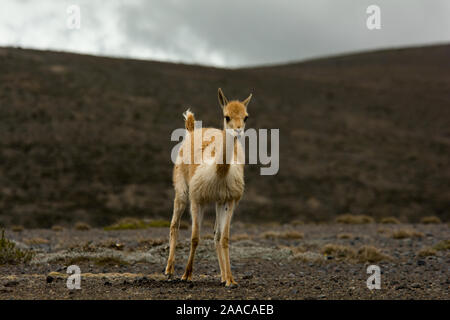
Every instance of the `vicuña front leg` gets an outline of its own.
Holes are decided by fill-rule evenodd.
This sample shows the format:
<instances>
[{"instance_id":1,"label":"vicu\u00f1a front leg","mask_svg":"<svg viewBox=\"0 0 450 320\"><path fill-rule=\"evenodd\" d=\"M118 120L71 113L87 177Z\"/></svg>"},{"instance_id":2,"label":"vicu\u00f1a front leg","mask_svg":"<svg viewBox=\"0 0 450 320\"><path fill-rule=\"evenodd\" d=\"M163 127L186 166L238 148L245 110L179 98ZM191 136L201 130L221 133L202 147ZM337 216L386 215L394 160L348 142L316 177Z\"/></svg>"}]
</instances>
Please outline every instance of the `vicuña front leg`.
<instances>
[{"instance_id":1,"label":"vicu\u00f1a front leg","mask_svg":"<svg viewBox=\"0 0 450 320\"><path fill-rule=\"evenodd\" d=\"M172 219L170 227L170 248L168 260L167 265L165 270L165 274L170 278L174 272L174 268L175 250L177 242L179 227L182 214L186 208L187 198L185 194L179 194L177 193L175 197L174 203L174 207Z\"/></svg>"},{"instance_id":2,"label":"vicu\u00f1a front leg","mask_svg":"<svg viewBox=\"0 0 450 320\"><path fill-rule=\"evenodd\" d=\"M223 264L223 270L225 281L225 286L237 285L237 284L232 275L231 270L229 252L229 239L231 219L233 214L234 208L234 201L230 201L222 205L219 216L219 224L221 233L220 240L220 248L222 252Z\"/></svg>"},{"instance_id":3,"label":"vicu\u00f1a front leg","mask_svg":"<svg viewBox=\"0 0 450 320\"><path fill-rule=\"evenodd\" d=\"M182 280L186 281L190 281L192 278L193 265L195 253L197 247L199 242L200 228L203 216L203 211L202 207L193 201L191 201L192 228L191 243L190 253L189 256L185 272L183 276L182 275Z\"/></svg>"}]
</instances>

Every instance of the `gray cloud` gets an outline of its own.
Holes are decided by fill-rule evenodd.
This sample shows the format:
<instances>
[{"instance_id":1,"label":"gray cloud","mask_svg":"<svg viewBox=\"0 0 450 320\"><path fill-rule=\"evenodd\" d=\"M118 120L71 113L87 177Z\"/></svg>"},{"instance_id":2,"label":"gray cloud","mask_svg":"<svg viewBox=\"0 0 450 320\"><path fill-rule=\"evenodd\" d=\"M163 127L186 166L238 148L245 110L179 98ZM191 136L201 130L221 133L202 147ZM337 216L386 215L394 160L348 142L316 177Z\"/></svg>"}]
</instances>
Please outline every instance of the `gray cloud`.
<instances>
[{"instance_id":1,"label":"gray cloud","mask_svg":"<svg viewBox=\"0 0 450 320\"><path fill-rule=\"evenodd\" d=\"M450 42L450 2L446 0L429 1L425 0L305 0L301 1L283 0L255 0L237 1L199 0L183 1L177 0L155 1L136 0L126 1L78 1L82 14L82 30L69 30L65 27L66 7L77 2L49 0L16 2L9 0L5 2L10 9L0 13L0 45L20 45L26 47L46 48L106 55L153 59L225 66L240 66L283 62L352 51L397 46ZM381 7L382 30L370 31L366 28L366 7L375 3Z\"/></svg>"}]
</instances>

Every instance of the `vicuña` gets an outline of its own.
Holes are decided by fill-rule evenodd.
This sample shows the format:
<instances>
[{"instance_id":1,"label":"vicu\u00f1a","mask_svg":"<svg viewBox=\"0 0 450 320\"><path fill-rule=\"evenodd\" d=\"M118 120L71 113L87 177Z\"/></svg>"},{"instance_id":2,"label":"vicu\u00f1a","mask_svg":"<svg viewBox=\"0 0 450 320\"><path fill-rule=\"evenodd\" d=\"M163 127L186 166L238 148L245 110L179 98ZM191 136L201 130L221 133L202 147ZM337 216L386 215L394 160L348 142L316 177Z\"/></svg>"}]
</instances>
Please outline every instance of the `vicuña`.
<instances>
[{"instance_id":1,"label":"vicu\u00f1a","mask_svg":"<svg viewBox=\"0 0 450 320\"><path fill-rule=\"evenodd\" d=\"M242 162L233 161L243 150L237 138L243 134L248 117L247 108L252 95L243 101L228 101L221 89L219 87L218 92L219 103L222 108L224 120L224 129L206 128L194 128L195 121L194 114L187 110L184 115L187 132L183 143L179 151L173 172L173 183L175 191L174 208L170 228L170 250L165 274L170 278L174 272L175 251L181 217L189 200L192 220L192 230L190 252L186 268L182 280L188 281L192 279L194 257L196 249L199 243L201 226L205 207L208 203L215 203L216 207L215 236L215 244L221 275L221 282L228 286L237 285L231 273L229 250L229 243L230 225L233 213L243 195L244 189L244 166ZM188 153L192 161L184 161L180 160ZM196 135L202 138L200 143L194 143ZM200 155L203 161L194 161L194 157Z\"/></svg>"}]
</instances>

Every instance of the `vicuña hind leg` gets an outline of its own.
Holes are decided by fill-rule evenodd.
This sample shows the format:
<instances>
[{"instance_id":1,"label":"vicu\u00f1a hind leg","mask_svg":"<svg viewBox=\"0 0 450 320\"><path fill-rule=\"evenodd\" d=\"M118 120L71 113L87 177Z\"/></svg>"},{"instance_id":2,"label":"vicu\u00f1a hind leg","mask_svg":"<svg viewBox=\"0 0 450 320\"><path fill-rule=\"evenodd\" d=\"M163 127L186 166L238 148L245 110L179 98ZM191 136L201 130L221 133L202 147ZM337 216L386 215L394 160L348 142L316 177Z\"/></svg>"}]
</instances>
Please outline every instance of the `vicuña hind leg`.
<instances>
[{"instance_id":1,"label":"vicu\u00f1a hind leg","mask_svg":"<svg viewBox=\"0 0 450 320\"><path fill-rule=\"evenodd\" d=\"M184 192L177 192L175 198L174 203L174 207L172 219L170 227L170 248L168 260L167 265L165 270L165 274L170 278L174 272L174 268L175 250L177 242L179 227L182 215L185 209L187 202L187 194Z\"/></svg>"},{"instance_id":2,"label":"vicu\u00f1a hind leg","mask_svg":"<svg viewBox=\"0 0 450 320\"><path fill-rule=\"evenodd\" d=\"M226 281L224 267L224 263L222 250L220 242L221 236L221 229L219 220L224 215L220 213L223 207L224 206L216 202L216 218L214 232L215 230L215 235L214 237L217 256L220 270L221 282L221 283L225 283Z\"/></svg>"},{"instance_id":3,"label":"vicu\u00f1a hind leg","mask_svg":"<svg viewBox=\"0 0 450 320\"><path fill-rule=\"evenodd\" d=\"M189 256L185 272L183 276L182 275L182 280L186 281L190 281L192 278L193 265L195 254L196 249L199 243L200 229L203 217L203 209L200 205L193 201L191 201L192 228L191 243L190 253Z\"/></svg>"},{"instance_id":4,"label":"vicu\u00f1a hind leg","mask_svg":"<svg viewBox=\"0 0 450 320\"><path fill-rule=\"evenodd\" d=\"M236 285L237 284L232 275L231 270L229 252L229 239L231 219L233 214L235 202L234 201L230 201L223 204L219 205L219 229L221 234L220 237L220 243L219 247L221 251L223 263L223 270L225 281L225 286Z\"/></svg>"}]
</instances>

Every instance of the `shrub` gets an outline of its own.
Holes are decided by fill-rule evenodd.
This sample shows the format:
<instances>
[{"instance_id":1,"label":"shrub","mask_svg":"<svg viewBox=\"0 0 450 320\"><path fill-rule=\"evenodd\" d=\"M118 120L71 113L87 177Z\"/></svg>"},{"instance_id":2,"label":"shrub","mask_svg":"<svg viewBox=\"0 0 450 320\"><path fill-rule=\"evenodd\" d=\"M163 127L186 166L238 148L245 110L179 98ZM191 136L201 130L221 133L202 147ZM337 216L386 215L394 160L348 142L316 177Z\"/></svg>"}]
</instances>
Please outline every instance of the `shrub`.
<instances>
[{"instance_id":1,"label":"shrub","mask_svg":"<svg viewBox=\"0 0 450 320\"><path fill-rule=\"evenodd\" d=\"M419 257L423 257L432 256L436 255L437 251L435 249L428 247L424 248L422 248L417 254Z\"/></svg>"},{"instance_id":2,"label":"shrub","mask_svg":"<svg viewBox=\"0 0 450 320\"><path fill-rule=\"evenodd\" d=\"M422 224L438 224L442 223L440 219L441 218L439 218L435 216L427 216L422 218L421 221Z\"/></svg>"},{"instance_id":3,"label":"shrub","mask_svg":"<svg viewBox=\"0 0 450 320\"><path fill-rule=\"evenodd\" d=\"M0 241L0 265L5 264L12 264L27 263L31 260L34 255L32 251L26 250L22 250L16 247L15 243L5 238L3 229L2 234Z\"/></svg>"},{"instance_id":4,"label":"shrub","mask_svg":"<svg viewBox=\"0 0 450 320\"><path fill-rule=\"evenodd\" d=\"M380 222L383 224L398 224L402 223L396 218L394 217L384 217L386 218L382 218Z\"/></svg>"},{"instance_id":5,"label":"shrub","mask_svg":"<svg viewBox=\"0 0 450 320\"><path fill-rule=\"evenodd\" d=\"M112 230L124 230L141 229L145 229L151 227L170 227L170 222L166 220L151 220L147 221L135 218L124 218L119 220L119 221L112 225L104 228L104 229L109 231Z\"/></svg>"},{"instance_id":6,"label":"shrub","mask_svg":"<svg viewBox=\"0 0 450 320\"><path fill-rule=\"evenodd\" d=\"M415 238L420 238L424 237L424 234L415 230L411 229L398 229L393 232L392 237L395 239Z\"/></svg>"},{"instance_id":7,"label":"shrub","mask_svg":"<svg viewBox=\"0 0 450 320\"><path fill-rule=\"evenodd\" d=\"M90 225L86 224L88 223L81 222L77 222L75 225L75 229L78 230L82 231L86 231L91 229Z\"/></svg>"},{"instance_id":8,"label":"shrub","mask_svg":"<svg viewBox=\"0 0 450 320\"><path fill-rule=\"evenodd\" d=\"M350 224L364 224L373 223L374 221L375 220L371 217L366 215L359 215L345 214L337 217L336 220L337 223Z\"/></svg>"},{"instance_id":9,"label":"shrub","mask_svg":"<svg viewBox=\"0 0 450 320\"><path fill-rule=\"evenodd\" d=\"M450 240L445 240L441 241L435 245L434 244L433 249L437 250L438 251L449 250L450 248Z\"/></svg>"}]
</instances>

